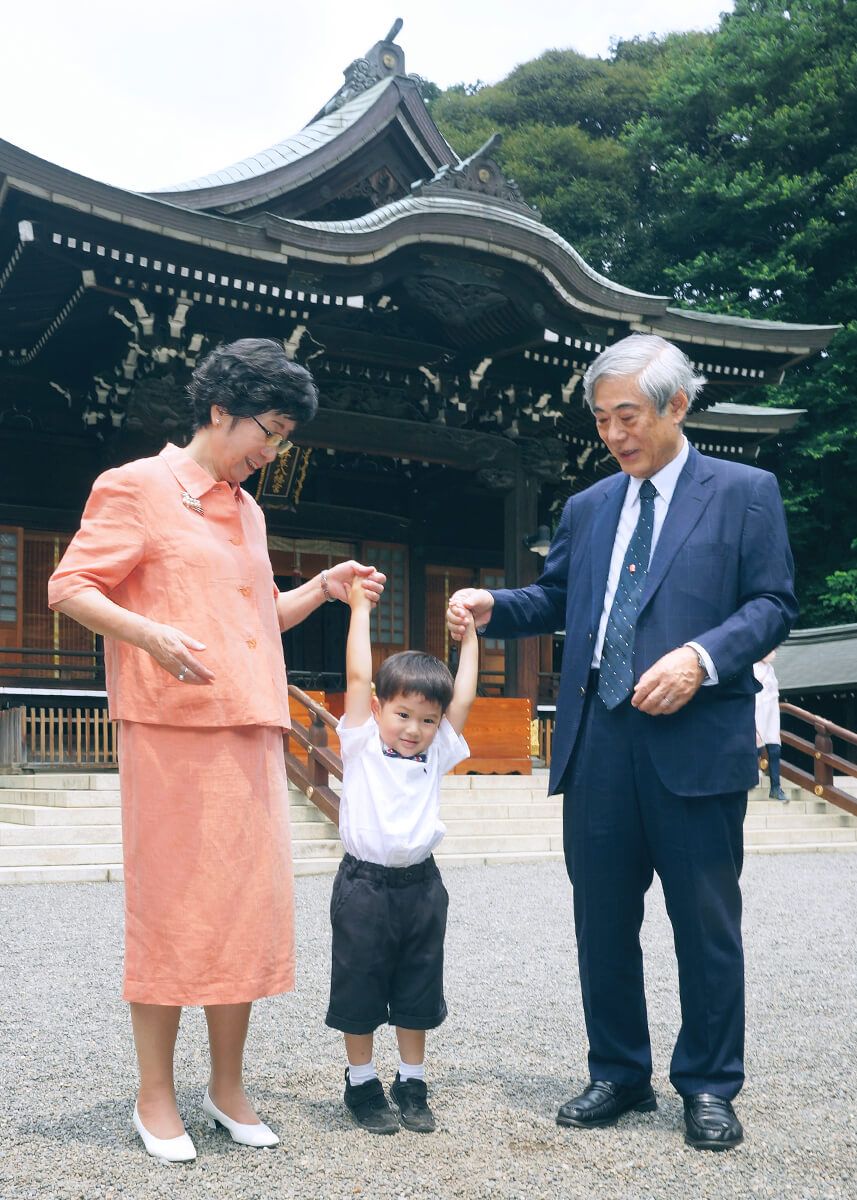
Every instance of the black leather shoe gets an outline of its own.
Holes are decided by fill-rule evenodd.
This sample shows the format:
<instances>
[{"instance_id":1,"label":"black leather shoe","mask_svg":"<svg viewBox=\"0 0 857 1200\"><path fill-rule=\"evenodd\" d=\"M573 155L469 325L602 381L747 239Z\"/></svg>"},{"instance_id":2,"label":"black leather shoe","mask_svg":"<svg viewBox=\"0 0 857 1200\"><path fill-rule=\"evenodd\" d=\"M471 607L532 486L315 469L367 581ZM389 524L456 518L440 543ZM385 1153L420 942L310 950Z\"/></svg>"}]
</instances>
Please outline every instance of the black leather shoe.
<instances>
[{"instance_id":1,"label":"black leather shoe","mask_svg":"<svg viewBox=\"0 0 857 1200\"><path fill-rule=\"evenodd\" d=\"M628 1111L650 1112L657 1108L657 1101L650 1084L642 1086L628 1086L594 1079L582 1094L566 1102L559 1108L556 1119L558 1125L582 1128L595 1128L614 1124L621 1115Z\"/></svg>"},{"instance_id":2,"label":"black leather shoe","mask_svg":"<svg viewBox=\"0 0 857 1200\"><path fill-rule=\"evenodd\" d=\"M684 1113L686 1128L685 1142L695 1148L719 1151L735 1147L743 1141L743 1129L729 1100L712 1094L701 1093L684 1097Z\"/></svg>"},{"instance_id":3,"label":"black leather shoe","mask_svg":"<svg viewBox=\"0 0 857 1200\"><path fill-rule=\"evenodd\" d=\"M435 1130L435 1121L430 1108L427 1103L427 1087L424 1081L412 1078L402 1081L398 1072L390 1091L391 1099L398 1109L402 1125L409 1130L422 1133L429 1133Z\"/></svg>"},{"instance_id":4,"label":"black leather shoe","mask_svg":"<svg viewBox=\"0 0 857 1200\"><path fill-rule=\"evenodd\" d=\"M346 1068L344 1102L356 1123L371 1133L380 1134L394 1134L398 1132L398 1121L390 1107L381 1084L377 1077L357 1086L351 1086Z\"/></svg>"}]
</instances>

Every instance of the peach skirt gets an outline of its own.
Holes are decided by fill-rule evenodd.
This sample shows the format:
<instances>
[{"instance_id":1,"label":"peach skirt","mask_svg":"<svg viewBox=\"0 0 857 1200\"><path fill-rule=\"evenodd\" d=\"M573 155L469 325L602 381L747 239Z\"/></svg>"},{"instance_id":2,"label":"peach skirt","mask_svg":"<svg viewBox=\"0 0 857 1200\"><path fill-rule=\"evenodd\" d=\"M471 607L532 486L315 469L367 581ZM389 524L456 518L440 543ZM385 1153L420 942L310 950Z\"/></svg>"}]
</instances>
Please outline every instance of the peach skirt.
<instances>
[{"instance_id":1,"label":"peach skirt","mask_svg":"<svg viewBox=\"0 0 857 1200\"><path fill-rule=\"evenodd\" d=\"M123 996L127 1001L164 1005L237 1004L293 989L295 963L293 881L288 798L281 729L255 726L226 728L179 728L121 721L119 751L125 879L125 966Z\"/></svg>"}]
</instances>

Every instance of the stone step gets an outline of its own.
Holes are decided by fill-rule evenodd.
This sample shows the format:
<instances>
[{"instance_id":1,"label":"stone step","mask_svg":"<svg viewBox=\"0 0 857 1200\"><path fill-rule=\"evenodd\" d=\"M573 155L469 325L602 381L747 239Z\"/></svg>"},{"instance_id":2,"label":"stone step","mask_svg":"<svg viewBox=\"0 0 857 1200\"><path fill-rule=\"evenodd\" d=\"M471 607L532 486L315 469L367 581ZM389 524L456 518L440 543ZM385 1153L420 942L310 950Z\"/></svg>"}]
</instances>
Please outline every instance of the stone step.
<instances>
[{"instance_id":1,"label":"stone step","mask_svg":"<svg viewBox=\"0 0 857 1200\"><path fill-rule=\"evenodd\" d=\"M814 828L809 831L801 827L779 826L775 828L748 830L745 835L745 846L757 846L769 844L791 845L797 847L804 843L810 844L839 843L857 843L857 827L840 827Z\"/></svg>"},{"instance_id":2,"label":"stone step","mask_svg":"<svg viewBox=\"0 0 857 1200\"><path fill-rule=\"evenodd\" d=\"M123 865L119 862L92 866L30 866L12 867L0 866L0 885L40 883L73 883L120 882L124 879Z\"/></svg>"},{"instance_id":3,"label":"stone step","mask_svg":"<svg viewBox=\"0 0 857 1200\"><path fill-rule=\"evenodd\" d=\"M762 845L749 845L745 847L747 854L765 854L828 853L848 852L857 851L857 841L851 842L802 842L798 844L792 843L777 843Z\"/></svg>"},{"instance_id":4,"label":"stone step","mask_svg":"<svg viewBox=\"0 0 857 1200\"><path fill-rule=\"evenodd\" d=\"M108 844L114 847L118 844L117 833L122 834L115 825L77 825L35 826L23 824L0 824L0 847L17 846L82 846Z\"/></svg>"},{"instance_id":5,"label":"stone step","mask_svg":"<svg viewBox=\"0 0 857 1200\"><path fill-rule=\"evenodd\" d=\"M750 813L745 817L744 826L745 831L757 829L791 827L807 830L829 827L857 827L857 822L849 814L837 811L817 812L793 812L790 806L781 806L779 812L769 813Z\"/></svg>"},{"instance_id":6,"label":"stone step","mask_svg":"<svg viewBox=\"0 0 857 1200\"><path fill-rule=\"evenodd\" d=\"M121 827L121 807L75 807L71 810L61 806L23 805L5 803L0 803L0 829L3 823L42 827L56 825L66 825L72 822L78 826L110 824L115 827Z\"/></svg>"},{"instance_id":7,"label":"stone step","mask_svg":"<svg viewBox=\"0 0 857 1200\"><path fill-rule=\"evenodd\" d=\"M499 830L477 835L458 835L452 832L447 833L442 843L445 854L477 854L503 852L563 851L563 839L561 830L558 826L556 831L541 833L529 833L507 834Z\"/></svg>"},{"instance_id":8,"label":"stone step","mask_svg":"<svg viewBox=\"0 0 857 1200\"><path fill-rule=\"evenodd\" d=\"M0 789L88 790L119 790L119 777L116 771L86 773L72 773L36 772L32 774L0 774Z\"/></svg>"},{"instance_id":9,"label":"stone step","mask_svg":"<svg viewBox=\"0 0 857 1200\"><path fill-rule=\"evenodd\" d=\"M822 813L835 812L850 816L843 810L820 799L805 793L801 793L801 798L793 799L787 804L767 799L754 799L751 794L747 809L747 814L778 814L791 812L804 813Z\"/></svg>"},{"instance_id":10,"label":"stone step","mask_svg":"<svg viewBox=\"0 0 857 1200\"><path fill-rule=\"evenodd\" d=\"M500 832L508 836L543 834L551 835L561 833L562 823L560 814L552 814L547 817L515 820L478 817L472 820L466 815L461 818L444 819L447 829L446 838L457 836L492 836ZM320 820L315 822L305 821L293 823L291 827L293 842L333 839L339 837L336 828L332 823Z\"/></svg>"},{"instance_id":11,"label":"stone step","mask_svg":"<svg viewBox=\"0 0 857 1200\"><path fill-rule=\"evenodd\" d=\"M544 800L528 805L508 805L502 802L481 804L459 803L441 803L440 818L447 824L452 821L463 820L478 820L496 822L524 822L546 820L562 820L562 802Z\"/></svg>"},{"instance_id":12,"label":"stone step","mask_svg":"<svg viewBox=\"0 0 857 1200\"><path fill-rule=\"evenodd\" d=\"M448 775L444 777L443 788L451 790L477 790L489 783L493 790L507 790L511 792L535 788L543 791L547 788L548 772L544 770L538 770L529 775Z\"/></svg>"},{"instance_id":13,"label":"stone step","mask_svg":"<svg viewBox=\"0 0 857 1200\"><path fill-rule=\"evenodd\" d=\"M0 846L0 867L39 866L95 866L122 862L122 849L121 844L114 842L97 845L88 844L80 845L69 844L47 845L42 842L36 845L16 846Z\"/></svg>"},{"instance_id":14,"label":"stone step","mask_svg":"<svg viewBox=\"0 0 857 1200\"><path fill-rule=\"evenodd\" d=\"M294 873L296 877L300 876L330 874L334 874L338 870L341 853L339 857L324 857L303 859L295 857L294 862Z\"/></svg>"},{"instance_id":15,"label":"stone step","mask_svg":"<svg viewBox=\"0 0 857 1200\"><path fill-rule=\"evenodd\" d=\"M295 858L308 859L326 858L337 859L342 856L342 846L337 836L323 839L301 841L293 843L293 853Z\"/></svg>"},{"instance_id":16,"label":"stone step","mask_svg":"<svg viewBox=\"0 0 857 1200\"><path fill-rule=\"evenodd\" d=\"M77 789L15 788L9 787L0 790L0 795L4 803L59 807L63 808L96 807L115 807L119 805L120 795L118 788L108 789Z\"/></svg>"},{"instance_id":17,"label":"stone step","mask_svg":"<svg viewBox=\"0 0 857 1200\"><path fill-rule=\"evenodd\" d=\"M291 822L291 833L293 844L320 840L324 841L333 840L338 837L336 826L325 820L309 821Z\"/></svg>"},{"instance_id":18,"label":"stone step","mask_svg":"<svg viewBox=\"0 0 857 1200\"><path fill-rule=\"evenodd\" d=\"M121 880L121 814L117 773L0 775L0 883ZM548 797L546 771L529 776L447 776L442 785L441 816L448 829L436 858L443 866L562 860L562 797ZM750 792L744 842L748 853L827 852L857 849L857 819L793 785L785 786L791 802L787 805L769 799L767 782ZM335 872L343 852L335 826L298 790L290 787L289 798L296 875Z\"/></svg>"},{"instance_id":19,"label":"stone step","mask_svg":"<svg viewBox=\"0 0 857 1200\"><path fill-rule=\"evenodd\" d=\"M544 803L547 799L547 791L545 786L516 789L495 788L484 783L481 787L474 787L470 791L448 790L445 782L441 790L441 803L470 804L485 804L489 803L513 806L526 806L536 803ZM555 803L562 805L562 797L555 797Z\"/></svg>"},{"instance_id":20,"label":"stone step","mask_svg":"<svg viewBox=\"0 0 857 1200\"><path fill-rule=\"evenodd\" d=\"M311 802L304 804L296 804L290 797L290 818L293 824L308 822L315 822L319 820L328 820L322 814L320 809Z\"/></svg>"}]
</instances>

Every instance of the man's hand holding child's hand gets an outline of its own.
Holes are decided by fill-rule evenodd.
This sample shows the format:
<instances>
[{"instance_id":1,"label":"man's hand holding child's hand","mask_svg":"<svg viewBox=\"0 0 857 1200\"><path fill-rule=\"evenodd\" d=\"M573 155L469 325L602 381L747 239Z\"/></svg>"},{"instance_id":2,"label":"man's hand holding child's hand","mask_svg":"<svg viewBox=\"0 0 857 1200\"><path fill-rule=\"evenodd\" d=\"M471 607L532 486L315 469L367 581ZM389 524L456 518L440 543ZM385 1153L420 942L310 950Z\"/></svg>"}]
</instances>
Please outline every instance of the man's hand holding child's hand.
<instances>
[{"instance_id":1,"label":"man's hand holding child's hand","mask_svg":"<svg viewBox=\"0 0 857 1200\"><path fill-rule=\"evenodd\" d=\"M451 603L448 612L450 620L450 633L454 640L463 642L468 641L477 637L475 621L472 610L461 605Z\"/></svg>"}]
</instances>

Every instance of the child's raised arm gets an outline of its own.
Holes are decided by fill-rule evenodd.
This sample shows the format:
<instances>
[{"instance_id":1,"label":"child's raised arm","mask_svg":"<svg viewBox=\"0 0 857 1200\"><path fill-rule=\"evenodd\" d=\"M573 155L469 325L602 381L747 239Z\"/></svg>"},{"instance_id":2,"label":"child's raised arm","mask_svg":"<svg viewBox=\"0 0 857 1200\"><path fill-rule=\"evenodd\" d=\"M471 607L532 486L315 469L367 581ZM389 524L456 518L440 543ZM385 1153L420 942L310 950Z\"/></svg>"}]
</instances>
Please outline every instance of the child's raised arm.
<instances>
[{"instance_id":1,"label":"child's raised arm","mask_svg":"<svg viewBox=\"0 0 857 1200\"><path fill-rule=\"evenodd\" d=\"M456 733L461 735L476 693L478 675L479 653L478 641L473 614L469 609L460 608L456 614L459 623L464 624L464 632L460 642L459 660L454 684L453 697L445 714Z\"/></svg>"},{"instance_id":2,"label":"child's raised arm","mask_svg":"<svg viewBox=\"0 0 857 1200\"><path fill-rule=\"evenodd\" d=\"M345 727L356 727L365 723L371 712L372 659L371 652L370 619L372 604L360 578L354 577L348 587L348 603L351 611L346 648L346 668Z\"/></svg>"}]
</instances>

